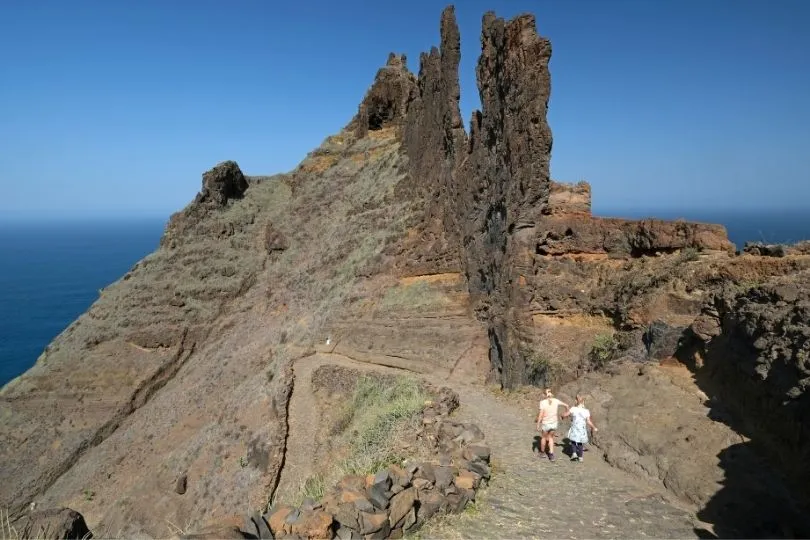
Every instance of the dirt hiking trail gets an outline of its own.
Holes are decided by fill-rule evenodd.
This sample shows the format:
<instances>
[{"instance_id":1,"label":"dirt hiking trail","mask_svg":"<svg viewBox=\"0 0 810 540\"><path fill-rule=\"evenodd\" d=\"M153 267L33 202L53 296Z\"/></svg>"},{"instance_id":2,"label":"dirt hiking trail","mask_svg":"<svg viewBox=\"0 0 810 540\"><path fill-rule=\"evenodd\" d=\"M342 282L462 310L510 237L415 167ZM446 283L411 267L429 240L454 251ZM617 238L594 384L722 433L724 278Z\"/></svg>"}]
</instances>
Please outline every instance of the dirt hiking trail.
<instances>
[{"instance_id":1,"label":"dirt hiking trail","mask_svg":"<svg viewBox=\"0 0 810 540\"><path fill-rule=\"evenodd\" d=\"M525 410L497 397L485 388L452 381L437 381L433 376L432 384L448 386L458 393L461 405L453 415L463 421L476 423L484 432L492 452L493 474L490 484L479 493L475 506L461 514L444 516L428 524L417 536L425 538L697 538L696 528L706 528L694 516L693 511L658 486L633 477L605 463L595 448L585 454L584 463L571 462L561 446L556 447L556 462L541 459L535 451L534 410ZM321 353L295 361L295 384L290 405L290 431L287 450L287 458L281 480L279 494L301 484L312 467L313 452L306 450L314 445L317 408L314 402L311 381L312 373L321 365L336 365L359 370L393 373L403 370L355 361L342 355ZM560 441L568 427L565 421L561 426Z\"/></svg>"}]
</instances>

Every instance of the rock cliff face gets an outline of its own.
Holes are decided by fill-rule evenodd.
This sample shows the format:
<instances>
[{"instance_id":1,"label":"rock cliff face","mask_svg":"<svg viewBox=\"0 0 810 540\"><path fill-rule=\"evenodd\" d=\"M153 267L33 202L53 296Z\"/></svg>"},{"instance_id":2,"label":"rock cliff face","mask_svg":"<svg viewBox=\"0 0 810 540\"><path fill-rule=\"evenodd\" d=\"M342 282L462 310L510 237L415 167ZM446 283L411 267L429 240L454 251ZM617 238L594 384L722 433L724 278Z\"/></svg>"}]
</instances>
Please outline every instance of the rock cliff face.
<instances>
[{"instance_id":1,"label":"rock cliff face","mask_svg":"<svg viewBox=\"0 0 810 540\"><path fill-rule=\"evenodd\" d=\"M804 270L791 275L766 278L763 282L728 285L712 295L704 305L701 314L690 327L697 346L691 349L692 359L702 367L698 373L717 398L727 405L737 421L735 427L756 441L769 441L762 449L781 462L796 486L806 486L810 480L810 424L810 311L810 271Z\"/></svg>"},{"instance_id":2,"label":"rock cliff face","mask_svg":"<svg viewBox=\"0 0 810 540\"><path fill-rule=\"evenodd\" d=\"M720 475L714 453L671 439L684 427L712 430L711 452L740 440L739 432L761 441L775 436L780 448L808 448L809 259L807 247L751 246L738 257L722 226L650 219L634 221L592 216L589 184L554 183L548 174L553 139L546 117L550 93L550 42L537 34L534 17L525 14L507 22L488 12L483 19L477 76L482 109L474 113L467 133L459 112L460 37L452 6L440 15L441 44L421 56L418 76L408 71L405 56L390 55L347 127L309 154L293 172L272 177L246 177L235 162L223 162L204 174L201 191L190 205L170 218L159 249L104 291L92 307L51 343L33 368L0 391L0 506L20 517L29 503L80 510L92 528L109 534L166 536L165 523L263 509L276 492L285 457L294 362L315 350L458 382L494 381L507 388L581 381L614 396L598 403L613 426L630 432L639 410L660 397L661 412L643 433L609 439L602 446L612 464L652 477L695 504L710 504ZM700 399L643 370L645 365L687 364L702 391L731 411L719 430L701 407L668 413L669 399ZM802 481L809 480L806 455L779 469ZM668 447L698 454L688 466L675 465L664 456ZM642 383L647 392L628 391ZM704 480L687 481L692 472Z\"/></svg>"},{"instance_id":3,"label":"rock cliff face","mask_svg":"<svg viewBox=\"0 0 810 540\"><path fill-rule=\"evenodd\" d=\"M428 207L414 237L441 257L427 258L418 246L409 253L423 273L448 271L452 266L464 273L477 318L485 324L489 343L490 378L510 388L537 377L532 350L542 345L542 333L533 319L537 312L556 308L536 305L549 294L559 296L545 276L549 256L580 254L629 259L687 249L733 251L722 226L654 220L633 221L593 218L590 213L590 187L585 183L569 186L552 182L548 172L553 139L546 118L551 88L548 65L551 55L551 43L537 34L534 16L524 15L507 22L491 13L484 15L477 75L482 109L473 114L468 138L461 122L459 110L459 34L452 7L441 14L441 47L421 56L420 75L404 116L403 149L408 158L409 179L402 192L405 197L420 196ZM609 315L610 307L582 309L584 313ZM549 373L543 377L550 382L554 379Z\"/></svg>"}]
</instances>

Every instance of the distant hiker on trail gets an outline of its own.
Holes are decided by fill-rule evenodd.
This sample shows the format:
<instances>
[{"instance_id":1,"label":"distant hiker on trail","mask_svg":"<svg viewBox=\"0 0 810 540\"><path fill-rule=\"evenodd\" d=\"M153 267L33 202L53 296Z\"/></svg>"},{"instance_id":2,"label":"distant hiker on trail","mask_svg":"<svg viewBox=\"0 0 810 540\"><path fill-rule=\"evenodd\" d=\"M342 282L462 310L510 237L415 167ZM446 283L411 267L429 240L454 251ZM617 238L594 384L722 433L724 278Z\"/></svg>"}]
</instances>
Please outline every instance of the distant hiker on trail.
<instances>
[{"instance_id":1,"label":"distant hiker on trail","mask_svg":"<svg viewBox=\"0 0 810 540\"><path fill-rule=\"evenodd\" d=\"M588 442L588 436L587 427L589 427L595 432L599 431L592 422L590 411L585 407L584 396L577 394L576 399L576 406L572 407L561 416L564 418L572 416L571 426L568 433L568 438L571 442L573 449L571 461L583 461L583 445Z\"/></svg>"},{"instance_id":2,"label":"distant hiker on trail","mask_svg":"<svg viewBox=\"0 0 810 540\"><path fill-rule=\"evenodd\" d=\"M558 425L558 407L562 406L569 410L568 405L555 398L550 388L545 388L545 398L539 403L539 412L537 418L537 430L541 433L540 448L540 458L547 454L550 461L555 461L554 450L554 435Z\"/></svg>"}]
</instances>

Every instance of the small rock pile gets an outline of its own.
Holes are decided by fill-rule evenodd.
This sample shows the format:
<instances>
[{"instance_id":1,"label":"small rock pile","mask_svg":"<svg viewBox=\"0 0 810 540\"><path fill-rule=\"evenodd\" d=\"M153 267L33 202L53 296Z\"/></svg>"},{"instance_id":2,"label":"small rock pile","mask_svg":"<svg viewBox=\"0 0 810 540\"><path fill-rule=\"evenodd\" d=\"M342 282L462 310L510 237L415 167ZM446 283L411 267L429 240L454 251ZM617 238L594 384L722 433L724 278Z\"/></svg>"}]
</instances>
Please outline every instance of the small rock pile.
<instances>
[{"instance_id":1,"label":"small rock pile","mask_svg":"<svg viewBox=\"0 0 810 540\"><path fill-rule=\"evenodd\" d=\"M426 441L437 456L435 461L407 461L400 465L395 464L369 476L347 475L319 502L308 498L298 507L282 504L274 506L265 514L246 517L241 531L245 537L268 538L368 539L399 538L417 529L437 513L461 513L469 502L475 500L476 492L490 477L490 448L485 444L483 432L475 425L456 422L448 417L458 405L458 396L448 388L441 388L434 401L428 402L422 414L422 426L415 435Z\"/></svg>"}]
</instances>

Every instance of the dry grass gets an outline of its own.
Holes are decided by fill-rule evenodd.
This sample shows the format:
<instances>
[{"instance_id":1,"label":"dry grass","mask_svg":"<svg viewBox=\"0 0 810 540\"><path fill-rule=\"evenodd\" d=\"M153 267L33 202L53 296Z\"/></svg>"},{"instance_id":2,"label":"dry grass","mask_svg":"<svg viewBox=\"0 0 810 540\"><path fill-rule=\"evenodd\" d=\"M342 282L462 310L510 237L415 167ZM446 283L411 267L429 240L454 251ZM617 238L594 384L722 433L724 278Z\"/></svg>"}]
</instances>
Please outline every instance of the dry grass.
<instances>
[{"instance_id":1,"label":"dry grass","mask_svg":"<svg viewBox=\"0 0 810 540\"><path fill-rule=\"evenodd\" d=\"M293 502L298 505L306 498L321 499L328 488L345 475L363 475L372 474L394 463L400 463L406 458L425 457L413 455L419 451L413 449L413 432L419 427L420 415L430 395L418 381L412 377L400 376L395 378L370 375L358 377L350 397L332 419L329 431L331 442L330 455L335 462L313 474L303 482ZM402 447L406 444L412 448L406 456Z\"/></svg>"},{"instance_id":2,"label":"dry grass","mask_svg":"<svg viewBox=\"0 0 810 540\"><path fill-rule=\"evenodd\" d=\"M19 534L11 523L9 509L0 510L0 538L12 540L16 540L20 538Z\"/></svg>"},{"instance_id":3,"label":"dry grass","mask_svg":"<svg viewBox=\"0 0 810 540\"><path fill-rule=\"evenodd\" d=\"M320 174L332 167L338 162L339 156L335 155L319 155L310 157L301 163L299 170L302 172L310 174Z\"/></svg>"}]
</instances>

